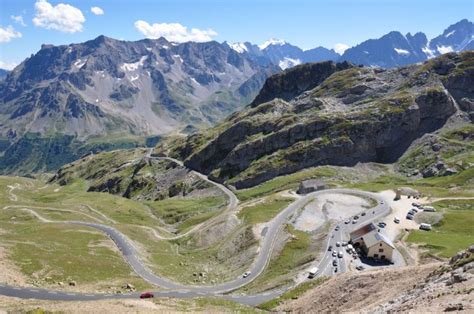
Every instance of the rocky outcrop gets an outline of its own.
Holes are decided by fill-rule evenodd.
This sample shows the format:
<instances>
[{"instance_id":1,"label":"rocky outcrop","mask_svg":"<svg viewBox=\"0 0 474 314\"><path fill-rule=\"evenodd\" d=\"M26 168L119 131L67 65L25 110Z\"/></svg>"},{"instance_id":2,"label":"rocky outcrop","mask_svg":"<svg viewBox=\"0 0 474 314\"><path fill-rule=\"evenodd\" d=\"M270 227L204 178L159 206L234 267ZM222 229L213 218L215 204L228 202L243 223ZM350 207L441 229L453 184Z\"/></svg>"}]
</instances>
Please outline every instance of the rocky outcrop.
<instances>
[{"instance_id":1,"label":"rocky outcrop","mask_svg":"<svg viewBox=\"0 0 474 314\"><path fill-rule=\"evenodd\" d=\"M452 95L444 86L446 78L464 71L464 64L472 62L473 54L468 52L451 59L443 58L431 60L428 64L393 70L386 70L351 67L345 70L336 71L337 66L333 62L308 65L309 69L324 69L324 74L317 75L312 79L307 79L309 71L307 67L296 67L268 79L258 98L245 110L232 116L214 129L205 134L190 136L184 144L175 146L170 153L185 160L187 166L209 174L215 180L229 183L238 188L246 188L280 175L294 172L307 167L322 165L337 165L352 166L359 162L372 162L392 163L405 153L413 141L430 132L440 129L457 110L457 106ZM449 67L448 73L442 75L438 74L440 67L431 67L431 64L453 63L455 67ZM436 170L444 175L454 174L456 170L447 165L438 164ZM259 105L259 99L273 99ZM298 86L298 72L302 77L302 83ZM468 95L470 87L466 87L464 96ZM208 139L208 143L196 145L196 141L201 143ZM333 71L325 80L321 78ZM419 77L423 70L425 75ZM271 90L275 90L273 98Z\"/></svg>"},{"instance_id":2,"label":"rocky outcrop","mask_svg":"<svg viewBox=\"0 0 474 314\"><path fill-rule=\"evenodd\" d=\"M257 96L250 106L255 107L260 104L278 98L289 100L300 94L304 91L309 90L314 88L335 72L347 69L353 66L347 62L337 63L330 61L326 62L314 63L310 63L299 65L285 71L285 72L274 75L268 78Z\"/></svg>"}]
</instances>

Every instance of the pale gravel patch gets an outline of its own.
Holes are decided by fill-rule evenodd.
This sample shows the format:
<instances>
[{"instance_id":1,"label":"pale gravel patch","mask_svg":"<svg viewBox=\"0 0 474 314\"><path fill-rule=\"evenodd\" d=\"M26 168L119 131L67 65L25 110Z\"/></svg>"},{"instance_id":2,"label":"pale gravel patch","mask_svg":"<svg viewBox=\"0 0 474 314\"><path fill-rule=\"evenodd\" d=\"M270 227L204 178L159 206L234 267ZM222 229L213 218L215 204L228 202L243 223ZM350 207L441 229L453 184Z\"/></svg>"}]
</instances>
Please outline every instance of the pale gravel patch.
<instances>
[{"instance_id":1,"label":"pale gravel patch","mask_svg":"<svg viewBox=\"0 0 474 314\"><path fill-rule=\"evenodd\" d=\"M371 205L367 199L354 195L343 193L328 193L315 198L315 200L307 204L295 220L294 224L297 229L304 231L314 231L321 227L328 220L343 220L353 216L367 209Z\"/></svg>"}]
</instances>

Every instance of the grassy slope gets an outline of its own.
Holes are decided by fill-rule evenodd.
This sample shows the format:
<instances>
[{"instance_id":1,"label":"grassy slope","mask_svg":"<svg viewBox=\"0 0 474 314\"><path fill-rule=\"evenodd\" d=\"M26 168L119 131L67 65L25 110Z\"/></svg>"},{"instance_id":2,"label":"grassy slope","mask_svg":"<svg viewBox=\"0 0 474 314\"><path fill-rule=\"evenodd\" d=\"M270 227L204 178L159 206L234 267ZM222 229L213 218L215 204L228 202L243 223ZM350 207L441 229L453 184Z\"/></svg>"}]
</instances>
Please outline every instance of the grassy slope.
<instances>
[{"instance_id":1,"label":"grassy slope","mask_svg":"<svg viewBox=\"0 0 474 314\"><path fill-rule=\"evenodd\" d=\"M443 212L443 217L440 222L433 226L433 230L429 232L418 230L411 232L408 238L409 242L421 244L423 247L428 249L430 253L448 258L454 255L474 243L474 201L470 200L451 200L449 201L442 201L434 203L437 210Z\"/></svg>"},{"instance_id":2,"label":"grassy slope","mask_svg":"<svg viewBox=\"0 0 474 314\"><path fill-rule=\"evenodd\" d=\"M178 232L187 230L204 219L213 217L218 211L209 211L209 205L216 206L223 203L223 197L200 199L197 203L191 204L189 200L167 200L165 205L160 202L139 202L106 193L85 192L86 183L78 180L74 184L62 187L55 185L45 185L39 181L25 178L0 177L0 207L24 205L33 209L45 218L53 220L78 220L99 222L111 224L101 216L84 205L88 205L118 223L112 225L120 230L137 243L138 247L143 247L143 253L147 260L153 264L155 270L173 279L189 282L193 280L192 271L202 271L210 256L217 256L219 252L218 247L212 247L207 250L198 251L180 250L174 241L158 241L147 231L136 226L164 227L163 222L153 214L158 214L158 210L165 212L169 211L168 206L173 206L173 213L185 212L183 213L197 212L201 213L188 219L178 228ZM52 269L56 267L53 256L71 256L78 255L79 247L69 247L65 245L67 238L62 238L64 245L56 246L51 244L52 238L45 235L43 244L51 249L49 258L42 259L42 267ZM38 226L46 234L54 234L58 225L38 223L37 219L19 209L9 208L6 213L17 216L26 215L30 218L32 226ZM109 265L106 260L100 258L100 254L93 254L87 258L91 265L96 263L98 270ZM32 245L21 248L31 250L30 254L41 256L42 249L35 245L37 238L30 233L25 232L31 239ZM21 186L11 192L17 197L17 201L10 200L8 185L13 186L17 184ZM64 276L74 276L74 271L65 265ZM8 217L0 217L0 223L9 225L10 221ZM215 258L211 265L222 263ZM129 272L128 266L121 259L124 268ZM76 230L75 226L66 226L65 228ZM159 229L154 230L165 235L173 235L164 233ZM81 248L84 252L84 242L80 242ZM69 233L75 237L76 232ZM228 272L222 268L221 273ZM99 276L95 282L101 281ZM19 233L14 237L21 237ZM31 275L32 271L25 274Z\"/></svg>"},{"instance_id":3,"label":"grassy slope","mask_svg":"<svg viewBox=\"0 0 474 314\"><path fill-rule=\"evenodd\" d=\"M30 214L10 211L5 211L0 214L0 227L4 233L2 235L2 246L9 248L9 257L31 280L49 283L73 280L80 284L96 284L100 283L100 287L105 288L113 282L132 283L140 290L151 286L130 271L129 267L117 251L111 249L114 245L105 235L93 229L60 224L39 224Z\"/></svg>"}]
</instances>

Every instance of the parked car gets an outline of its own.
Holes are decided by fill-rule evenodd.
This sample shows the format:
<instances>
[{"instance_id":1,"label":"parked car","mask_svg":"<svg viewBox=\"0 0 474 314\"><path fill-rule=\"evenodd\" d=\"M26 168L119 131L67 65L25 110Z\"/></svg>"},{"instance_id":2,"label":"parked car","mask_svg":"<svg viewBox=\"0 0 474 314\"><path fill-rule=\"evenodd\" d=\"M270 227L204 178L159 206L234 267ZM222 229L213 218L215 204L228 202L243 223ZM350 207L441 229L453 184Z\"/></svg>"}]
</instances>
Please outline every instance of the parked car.
<instances>
[{"instance_id":1,"label":"parked car","mask_svg":"<svg viewBox=\"0 0 474 314\"><path fill-rule=\"evenodd\" d=\"M422 205L416 202L414 202L413 201L412 206L413 206L418 208Z\"/></svg>"},{"instance_id":2,"label":"parked car","mask_svg":"<svg viewBox=\"0 0 474 314\"><path fill-rule=\"evenodd\" d=\"M345 224L349 224L351 221L352 220L348 219L344 221Z\"/></svg>"},{"instance_id":3,"label":"parked car","mask_svg":"<svg viewBox=\"0 0 474 314\"><path fill-rule=\"evenodd\" d=\"M338 268L336 266L334 269L334 273L337 273L338 272Z\"/></svg>"},{"instance_id":4,"label":"parked car","mask_svg":"<svg viewBox=\"0 0 474 314\"><path fill-rule=\"evenodd\" d=\"M339 257L337 258L342 258L343 256L343 252L341 251L339 251L337 256Z\"/></svg>"},{"instance_id":5,"label":"parked car","mask_svg":"<svg viewBox=\"0 0 474 314\"><path fill-rule=\"evenodd\" d=\"M356 220L360 218L358 217L360 216L356 215L352 218Z\"/></svg>"},{"instance_id":6,"label":"parked car","mask_svg":"<svg viewBox=\"0 0 474 314\"><path fill-rule=\"evenodd\" d=\"M356 224L358 221L359 220L355 219L352 221L352 224Z\"/></svg>"},{"instance_id":7,"label":"parked car","mask_svg":"<svg viewBox=\"0 0 474 314\"><path fill-rule=\"evenodd\" d=\"M252 272L248 271L243 274L243 278L244 278L248 277L251 273Z\"/></svg>"},{"instance_id":8,"label":"parked car","mask_svg":"<svg viewBox=\"0 0 474 314\"><path fill-rule=\"evenodd\" d=\"M332 251L333 248L331 244L328 248L328 251Z\"/></svg>"},{"instance_id":9,"label":"parked car","mask_svg":"<svg viewBox=\"0 0 474 314\"><path fill-rule=\"evenodd\" d=\"M384 204L384 201L380 201L380 204Z\"/></svg>"},{"instance_id":10,"label":"parked car","mask_svg":"<svg viewBox=\"0 0 474 314\"><path fill-rule=\"evenodd\" d=\"M394 217L394 222L398 224L399 222L400 224L400 219L398 217Z\"/></svg>"},{"instance_id":11,"label":"parked car","mask_svg":"<svg viewBox=\"0 0 474 314\"><path fill-rule=\"evenodd\" d=\"M366 214L367 213L363 212L362 211L361 216L365 216Z\"/></svg>"},{"instance_id":12,"label":"parked car","mask_svg":"<svg viewBox=\"0 0 474 314\"><path fill-rule=\"evenodd\" d=\"M315 277L318 271L318 269L319 268L315 267L311 269L310 269L309 273L308 278L310 278L310 279Z\"/></svg>"},{"instance_id":13,"label":"parked car","mask_svg":"<svg viewBox=\"0 0 474 314\"><path fill-rule=\"evenodd\" d=\"M384 228L386 225L387 224L383 222L379 222L378 225L380 228Z\"/></svg>"},{"instance_id":14,"label":"parked car","mask_svg":"<svg viewBox=\"0 0 474 314\"><path fill-rule=\"evenodd\" d=\"M413 220L414 216L410 214L407 214L406 219L411 220Z\"/></svg>"},{"instance_id":15,"label":"parked car","mask_svg":"<svg viewBox=\"0 0 474 314\"><path fill-rule=\"evenodd\" d=\"M337 259L334 259L332 264L334 265L332 266L338 266L338 262Z\"/></svg>"},{"instance_id":16,"label":"parked car","mask_svg":"<svg viewBox=\"0 0 474 314\"><path fill-rule=\"evenodd\" d=\"M335 231L339 231L340 227L338 226L336 226Z\"/></svg>"},{"instance_id":17,"label":"parked car","mask_svg":"<svg viewBox=\"0 0 474 314\"><path fill-rule=\"evenodd\" d=\"M365 269L365 267L361 265L359 265L355 268L360 271L361 271Z\"/></svg>"},{"instance_id":18,"label":"parked car","mask_svg":"<svg viewBox=\"0 0 474 314\"><path fill-rule=\"evenodd\" d=\"M337 251L334 250L332 253L332 256L335 257L337 256Z\"/></svg>"},{"instance_id":19,"label":"parked car","mask_svg":"<svg viewBox=\"0 0 474 314\"><path fill-rule=\"evenodd\" d=\"M145 293L141 293L140 296L141 299L149 298L153 298L154 296L155 295L151 292L143 292Z\"/></svg>"},{"instance_id":20,"label":"parked car","mask_svg":"<svg viewBox=\"0 0 474 314\"><path fill-rule=\"evenodd\" d=\"M344 241L340 244L343 246L347 246L348 243L345 241Z\"/></svg>"},{"instance_id":21,"label":"parked car","mask_svg":"<svg viewBox=\"0 0 474 314\"><path fill-rule=\"evenodd\" d=\"M429 231L432 229L431 225L426 223L421 223L419 227L420 230L424 230Z\"/></svg>"},{"instance_id":22,"label":"parked car","mask_svg":"<svg viewBox=\"0 0 474 314\"><path fill-rule=\"evenodd\" d=\"M409 213L407 214L413 215L417 214L412 210L411 210L407 212Z\"/></svg>"},{"instance_id":23,"label":"parked car","mask_svg":"<svg viewBox=\"0 0 474 314\"><path fill-rule=\"evenodd\" d=\"M336 242L336 246L339 247L341 246L341 242L337 241L339 242Z\"/></svg>"},{"instance_id":24,"label":"parked car","mask_svg":"<svg viewBox=\"0 0 474 314\"><path fill-rule=\"evenodd\" d=\"M430 206L424 206L423 209L423 211L430 212L435 212L436 210L434 207Z\"/></svg>"},{"instance_id":25,"label":"parked car","mask_svg":"<svg viewBox=\"0 0 474 314\"><path fill-rule=\"evenodd\" d=\"M415 213L419 212L417 211L419 210L415 207L414 207L410 210L413 211Z\"/></svg>"}]
</instances>

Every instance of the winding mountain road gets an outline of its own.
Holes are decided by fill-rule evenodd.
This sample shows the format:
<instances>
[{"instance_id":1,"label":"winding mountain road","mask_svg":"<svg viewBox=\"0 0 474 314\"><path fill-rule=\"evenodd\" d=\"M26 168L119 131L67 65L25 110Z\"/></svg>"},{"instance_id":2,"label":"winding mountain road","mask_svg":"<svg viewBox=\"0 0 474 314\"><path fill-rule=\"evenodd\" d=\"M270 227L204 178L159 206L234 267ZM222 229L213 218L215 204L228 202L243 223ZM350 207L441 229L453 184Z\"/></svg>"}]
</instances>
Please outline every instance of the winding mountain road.
<instances>
[{"instance_id":1,"label":"winding mountain road","mask_svg":"<svg viewBox=\"0 0 474 314\"><path fill-rule=\"evenodd\" d=\"M343 193L372 198L377 200L378 205L370 210L374 213L362 217L356 225L345 225L341 222L339 231L332 230L328 237L328 242L326 248L330 245L335 245L335 241L341 241L344 232L349 232L363 223L369 222L390 212L389 206L384 203L382 197L372 193L347 189L331 189L311 193L297 199L283 210L267 224L266 233L262 238L259 253L250 268L251 273L247 278L240 277L227 282L210 286L197 286L180 284L154 274L141 260L130 240L118 230L110 226L99 223L79 221L60 221L63 223L94 228L103 232L109 236L120 250L123 257L137 275L152 284L168 290L153 292L158 297L187 297L216 296L246 304L255 305L276 297L285 291L280 290L254 295L233 295L227 294L248 284L258 277L264 270L270 259L278 233L288 220L290 216L314 198L327 193ZM121 294L97 294L69 293L51 290L35 288L15 287L0 284L0 295L24 298L31 298L53 300L94 300L110 298L137 298L139 293ZM223 185L212 181L203 174L193 171L196 175L220 188L229 198L229 203L226 212L237 209L238 200L233 192ZM327 249L318 266L321 269L327 269L332 260ZM44 222L53 223L60 223L42 219L30 209L27 210ZM183 165L179 161L165 157L147 157L152 158L168 159ZM346 270L345 265L340 265L340 273Z\"/></svg>"}]
</instances>

